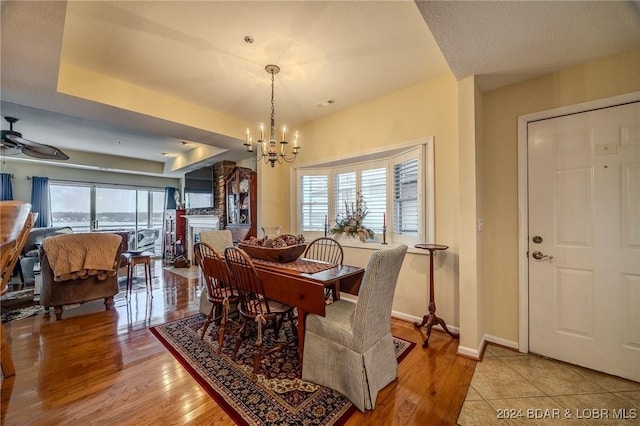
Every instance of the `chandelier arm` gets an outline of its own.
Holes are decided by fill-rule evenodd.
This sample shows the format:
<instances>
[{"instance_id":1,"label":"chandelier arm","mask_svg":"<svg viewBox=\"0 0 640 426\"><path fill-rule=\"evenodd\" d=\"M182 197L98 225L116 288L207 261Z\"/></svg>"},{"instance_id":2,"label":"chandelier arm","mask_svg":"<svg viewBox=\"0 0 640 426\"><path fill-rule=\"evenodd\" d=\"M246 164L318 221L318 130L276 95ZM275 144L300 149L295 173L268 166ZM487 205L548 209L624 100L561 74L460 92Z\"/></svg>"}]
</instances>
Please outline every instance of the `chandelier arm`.
<instances>
[{"instance_id":1,"label":"chandelier arm","mask_svg":"<svg viewBox=\"0 0 640 426\"><path fill-rule=\"evenodd\" d=\"M289 155L281 154L280 153L279 158L283 160L288 163L292 163L296 159L297 155L297 152ZM282 163L282 161L279 161L279 163Z\"/></svg>"}]
</instances>

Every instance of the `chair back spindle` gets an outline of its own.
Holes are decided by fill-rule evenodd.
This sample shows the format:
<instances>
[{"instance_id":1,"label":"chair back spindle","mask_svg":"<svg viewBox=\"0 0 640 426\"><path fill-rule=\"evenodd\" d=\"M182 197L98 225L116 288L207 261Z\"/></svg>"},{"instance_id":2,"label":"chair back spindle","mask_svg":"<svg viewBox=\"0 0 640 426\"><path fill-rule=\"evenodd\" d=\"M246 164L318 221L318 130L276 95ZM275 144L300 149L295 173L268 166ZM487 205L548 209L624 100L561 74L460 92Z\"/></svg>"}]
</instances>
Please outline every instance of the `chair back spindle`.
<instances>
[{"instance_id":1,"label":"chair back spindle","mask_svg":"<svg viewBox=\"0 0 640 426\"><path fill-rule=\"evenodd\" d=\"M227 267L224 257L210 245L204 242L194 243L194 253L196 261L200 268L206 285L206 296L211 305L201 333L201 340L203 339L211 322L215 319L220 318L220 328L218 334L218 352L222 351L227 322L230 321L229 316L232 305L237 306L239 302L239 297L237 292L234 288L234 284L232 276Z\"/></svg>"},{"instance_id":2,"label":"chair back spindle","mask_svg":"<svg viewBox=\"0 0 640 426\"><path fill-rule=\"evenodd\" d=\"M271 310L265 292L262 282L255 268L248 255L241 249L234 247L227 247L225 250L225 258L229 269L234 278L237 289L240 295L240 302L241 308L246 315L254 317L260 315L270 314Z\"/></svg>"},{"instance_id":3,"label":"chair back spindle","mask_svg":"<svg viewBox=\"0 0 640 426\"><path fill-rule=\"evenodd\" d=\"M220 299L224 299L233 296L233 288L232 281L223 256L216 251L213 247L205 243L196 243L194 246L194 252L197 264L200 266L207 288L208 293L211 298Z\"/></svg>"},{"instance_id":4,"label":"chair back spindle","mask_svg":"<svg viewBox=\"0 0 640 426\"><path fill-rule=\"evenodd\" d=\"M308 246L303 256L305 258L317 260L340 265L343 263L343 258L344 256L342 246L335 239L328 237L321 237L312 241Z\"/></svg>"}]
</instances>

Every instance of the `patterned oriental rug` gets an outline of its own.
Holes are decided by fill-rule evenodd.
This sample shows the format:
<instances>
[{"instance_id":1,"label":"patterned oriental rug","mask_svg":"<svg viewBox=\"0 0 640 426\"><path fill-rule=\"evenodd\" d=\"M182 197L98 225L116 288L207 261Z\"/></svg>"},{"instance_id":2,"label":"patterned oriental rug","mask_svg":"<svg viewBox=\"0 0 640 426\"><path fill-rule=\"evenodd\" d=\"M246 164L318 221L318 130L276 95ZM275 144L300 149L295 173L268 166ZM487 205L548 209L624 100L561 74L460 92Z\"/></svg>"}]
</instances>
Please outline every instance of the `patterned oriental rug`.
<instances>
[{"instance_id":1,"label":"patterned oriental rug","mask_svg":"<svg viewBox=\"0 0 640 426\"><path fill-rule=\"evenodd\" d=\"M252 353L251 336L240 348L237 361L230 358L235 338L227 335L221 354L217 353L217 327L212 322L204 340L200 341L200 331L206 318L203 313L150 328L152 332L209 394L238 425L342 425L357 409L344 395L332 390L300 379L301 369L298 360L297 344L293 336L294 331L288 322L282 325L286 340L291 343L281 351L263 357L257 378L252 381ZM396 356L399 362L411 351L415 343L394 337ZM274 332L270 329L264 333L263 337L266 347L273 345Z\"/></svg>"}]
</instances>

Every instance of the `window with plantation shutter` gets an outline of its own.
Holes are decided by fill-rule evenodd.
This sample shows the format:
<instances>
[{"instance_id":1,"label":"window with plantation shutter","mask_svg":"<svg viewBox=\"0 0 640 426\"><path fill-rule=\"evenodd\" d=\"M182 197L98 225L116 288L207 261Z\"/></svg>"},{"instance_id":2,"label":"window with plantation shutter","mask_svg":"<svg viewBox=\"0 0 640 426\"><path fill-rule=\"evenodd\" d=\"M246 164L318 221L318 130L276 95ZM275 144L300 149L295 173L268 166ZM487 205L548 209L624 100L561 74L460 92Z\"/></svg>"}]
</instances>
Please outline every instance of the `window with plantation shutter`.
<instances>
[{"instance_id":1,"label":"window with plantation shutter","mask_svg":"<svg viewBox=\"0 0 640 426\"><path fill-rule=\"evenodd\" d=\"M349 208L355 200L356 196L356 171L352 167L345 169L341 168L339 169L335 169L333 174L335 211L332 217L336 217L339 212L343 212Z\"/></svg>"},{"instance_id":2,"label":"window with plantation shutter","mask_svg":"<svg viewBox=\"0 0 640 426\"><path fill-rule=\"evenodd\" d=\"M434 212L433 139L429 138L421 143L379 152L364 154L359 157L341 160L333 160L323 168L318 164L312 169L301 168L297 170L298 176L299 232L308 231L323 232L325 216L327 214L329 230L335 226L335 219L346 210L352 210L356 199L356 194L360 192L367 208L367 215L362 224L366 228L372 230L376 241L381 242L384 221L386 217L386 242L412 244L433 242L434 228ZM348 238L342 243L349 244Z\"/></svg>"},{"instance_id":3,"label":"window with plantation shutter","mask_svg":"<svg viewBox=\"0 0 640 426\"><path fill-rule=\"evenodd\" d=\"M368 213L363 222L364 227L371 229L377 235L377 239L381 239L384 215L387 211L387 203L388 181L387 177L388 161L384 160L357 164L353 166L334 168L333 173L334 202L335 210L333 217L348 209L352 210L356 197L356 193L360 192L366 204Z\"/></svg>"},{"instance_id":4,"label":"window with plantation shutter","mask_svg":"<svg viewBox=\"0 0 640 426\"><path fill-rule=\"evenodd\" d=\"M300 174L299 181L299 218L301 231L323 231L324 227L325 215L327 215L329 210L329 198L328 175L323 172L319 172L312 174L314 172L308 172L311 174Z\"/></svg>"},{"instance_id":5,"label":"window with plantation shutter","mask_svg":"<svg viewBox=\"0 0 640 426\"><path fill-rule=\"evenodd\" d=\"M418 236L419 217L418 198L418 161L416 157L393 165L393 234L414 236Z\"/></svg>"},{"instance_id":6,"label":"window with plantation shutter","mask_svg":"<svg viewBox=\"0 0 640 426\"><path fill-rule=\"evenodd\" d=\"M387 167L386 164L381 167L369 168L363 168L360 172L360 189L367 205L368 213L363 223L366 227L374 231L377 235L381 235L383 230L383 217L387 212Z\"/></svg>"}]
</instances>

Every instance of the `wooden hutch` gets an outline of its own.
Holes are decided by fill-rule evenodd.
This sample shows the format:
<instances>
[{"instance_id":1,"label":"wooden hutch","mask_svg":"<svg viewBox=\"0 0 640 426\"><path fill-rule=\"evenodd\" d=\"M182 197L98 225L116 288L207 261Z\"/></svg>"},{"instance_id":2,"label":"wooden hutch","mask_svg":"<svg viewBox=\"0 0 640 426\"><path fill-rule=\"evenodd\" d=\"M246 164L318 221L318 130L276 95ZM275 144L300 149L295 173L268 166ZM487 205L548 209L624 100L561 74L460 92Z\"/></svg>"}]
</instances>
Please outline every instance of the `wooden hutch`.
<instances>
[{"instance_id":1,"label":"wooden hutch","mask_svg":"<svg viewBox=\"0 0 640 426\"><path fill-rule=\"evenodd\" d=\"M245 240L251 236L257 236L257 174L251 169L239 167L234 167L225 179L225 195L226 205L225 218L226 229L230 230L232 234L234 242Z\"/></svg>"}]
</instances>

